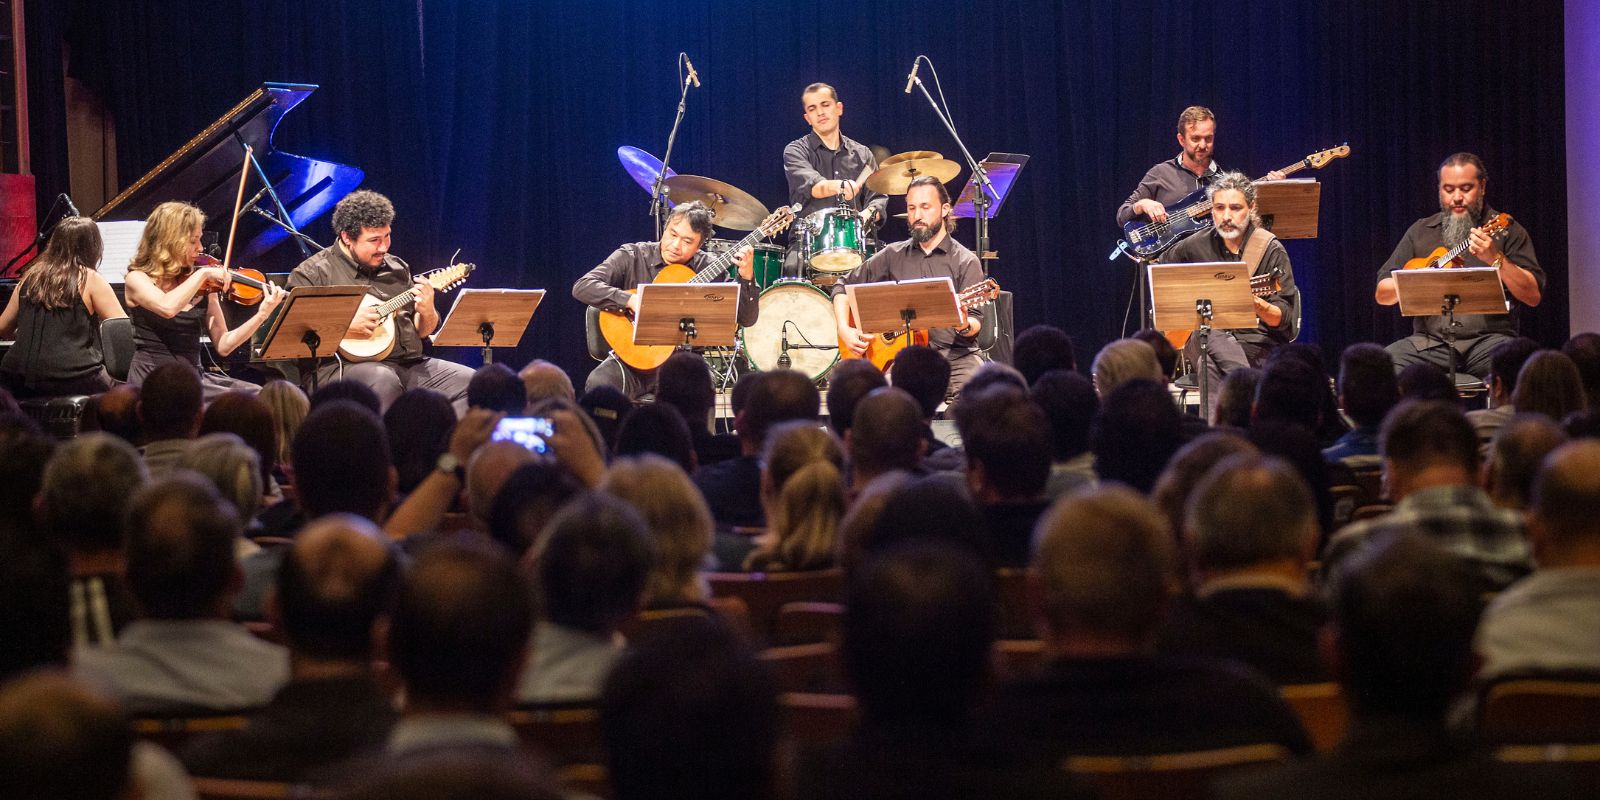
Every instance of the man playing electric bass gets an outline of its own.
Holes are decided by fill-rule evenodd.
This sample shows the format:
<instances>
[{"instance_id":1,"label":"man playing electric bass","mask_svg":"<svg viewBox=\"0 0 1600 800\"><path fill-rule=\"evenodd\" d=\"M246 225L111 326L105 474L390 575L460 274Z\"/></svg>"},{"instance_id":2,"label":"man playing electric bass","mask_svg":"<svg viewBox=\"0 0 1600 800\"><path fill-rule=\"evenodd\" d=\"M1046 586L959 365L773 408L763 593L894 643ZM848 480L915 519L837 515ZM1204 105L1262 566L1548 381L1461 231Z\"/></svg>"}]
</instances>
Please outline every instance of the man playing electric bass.
<instances>
[{"instance_id":1,"label":"man playing electric bass","mask_svg":"<svg viewBox=\"0 0 1600 800\"><path fill-rule=\"evenodd\" d=\"M1256 225L1256 186L1241 172L1227 172L1216 177L1207 188L1211 198L1212 228L1180 241L1160 257L1159 263L1192 263L1242 260L1250 264L1257 324L1254 328L1214 331L1209 338L1209 358L1205 366L1210 372L1210 387L1220 387L1222 377L1234 369L1260 365L1272 348L1295 339L1300 317L1300 300L1287 251L1271 232ZM1190 336L1182 348L1191 364L1199 365L1201 355L1198 337ZM1212 392L1212 398L1220 398L1220 392Z\"/></svg>"},{"instance_id":2,"label":"man playing electric bass","mask_svg":"<svg viewBox=\"0 0 1600 800\"><path fill-rule=\"evenodd\" d=\"M1515 312L1519 305L1533 308L1541 302L1546 276L1540 267L1527 231L1515 221L1510 221L1502 237L1491 234L1486 223L1497 214L1485 205L1486 172L1480 157L1470 153L1457 153L1447 158L1438 169L1440 212L1417 221L1410 227L1380 271L1374 299L1381 305L1396 305L1399 300L1393 271L1409 267L1407 261L1443 260L1433 256L1458 247L1461 266L1494 266L1512 300L1512 313L1489 315L1459 315L1455 336L1456 368L1482 379L1489 371L1491 354L1497 345L1517 335ZM1451 357L1446 348L1444 316L1413 316L1413 334L1387 346L1398 371L1417 362L1428 362L1448 371Z\"/></svg>"},{"instance_id":3,"label":"man playing electric bass","mask_svg":"<svg viewBox=\"0 0 1600 800\"><path fill-rule=\"evenodd\" d=\"M950 277L958 293L984 281L981 267L975 254L953 238L950 197L945 186L936 177L924 175L912 180L906 192L907 218L911 238L885 247L849 274L843 282L833 287L833 299L840 345L856 355L865 353L871 339L852 323L850 306L844 285L935 277ZM936 329L929 333L930 345L949 360L951 368L949 395L954 398L980 364L976 338L982 324L982 310L967 311L965 327Z\"/></svg>"},{"instance_id":4,"label":"man playing electric bass","mask_svg":"<svg viewBox=\"0 0 1600 800\"><path fill-rule=\"evenodd\" d=\"M318 377L321 382L343 379L356 380L374 389L384 410L407 389L426 388L442 393L452 401L458 416L465 413L467 386L473 373L468 367L423 355L421 337L433 333L441 318L434 302L434 287L425 280L414 278L406 262L389 252L395 210L389 198L376 192L363 190L350 193L335 206L331 220L338 241L300 263L291 273L286 284L292 289L301 286L361 285L382 301L410 291L417 293L411 313L394 313L395 345L383 359L350 364L336 363L322 367ZM364 306L352 321L346 338L368 339L382 322L374 306Z\"/></svg>"},{"instance_id":5,"label":"man playing electric bass","mask_svg":"<svg viewBox=\"0 0 1600 800\"><path fill-rule=\"evenodd\" d=\"M708 257L700 248L712 232L712 211L699 201L677 205L669 215L660 241L624 244L574 283L571 295L579 301L604 311L635 313L639 310L639 294L630 292L640 285L653 282L667 265L682 264L697 272L705 266ZM592 370L586 381L585 391L601 385L613 386L635 400L653 393L656 381L656 369L641 369L627 364L614 352ZM738 253L736 274L740 288L737 319L740 326L752 326L758 320L760 287L754 282L753 257L749 247Z\"/></svg>"}]
</instances>

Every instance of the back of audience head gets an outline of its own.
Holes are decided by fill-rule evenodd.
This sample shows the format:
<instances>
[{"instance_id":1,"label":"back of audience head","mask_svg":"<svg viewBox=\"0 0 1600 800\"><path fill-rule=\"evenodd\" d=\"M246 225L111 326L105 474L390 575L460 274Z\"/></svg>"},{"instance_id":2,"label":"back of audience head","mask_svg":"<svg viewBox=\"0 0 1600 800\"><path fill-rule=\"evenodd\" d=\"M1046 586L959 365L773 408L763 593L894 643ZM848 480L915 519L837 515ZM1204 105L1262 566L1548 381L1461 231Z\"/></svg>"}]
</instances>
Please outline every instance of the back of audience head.
<instances>
[{"instance_id":1,"label":"back of audience head","mask_svg":"<svg viewBox=\"0 0 1600 800\"><path fill-rule=\"evenodd\" d=\"M1518 413L1499 428L1490 444L1484 469L1484 487L1498 506L1524 511L1529 502L1534 481L1546 456L1566 442L1568 436L1553 420L1540 414Z\"/></svg>"},{"instance_id":2,"label":"back of audience head","mask_svg":"<svg viewBox=\"0 0 1600 800\"><path fill-rule=\"evenodd\" d=\"M1502 342L1494 347L1490 354L1489 370L1484 381L1491 394L1491 399L1504 403L1509 403L1517 387L1519 376L1524 365L1540 348L1536 341L1527 337L1515 337Z\"/></svg>"},{"instance_id":3,"label":"back of audience head","mask_svg":"<svg viewBox=\"0 0 1600 800\"><path fill-rule=\"evenodd\" d=\"M586 412L585 416L592 420L601 436L604 444L602 452L608 454L614 452L618 432L623 421L632 411L634 407L626 394L612 386L600 385L587 390L576 403ZM528 414L536 414L531 404Z\"/></svg>"},{"instance_id":4,"label":"back of audience head","mask_svg":"<svg viewBox=\"0 0 1600 800\"><path fill-rule=\"evenodd\" d=\"M365 384L355 380L343 379L322 384L309 399L308 413L316 410L322 406L337 400L349 401L366 408L376 415L382 415L381 402L375 391Z\"/></svg>"},{"instance_id":5,"label":"back of audience head","mask_svg":"<svg viewBox=\"0 0 1600 800\"><path fill-rule=\"evenodd\" d=\"M1107 398L1124 383L1137 379L1165 382L1154 349L1147 343L1130 337L1110 342L1097 353L1092 364L1092 378L1101 398Z\"/></svg>"},{"instance_id":6,"label":"back of audience head","mask_svg":"<svg viewBox=\"0 0 1600 800\"><path fill-rule=\"evenodd\" d=\"M264 487L270 485L273 468L280 450L276 427L271 410L254 392L235 390L224 393L213 400L205 408L198 434L203 437L213 433L228 433L236 435L256 453L261 482Z\"/></svg>"},{"instance_id":7,"label":"back of audience head","mask_svg":"<svg viewBox=\"0 0 1600 800\"><path fill-rule=\"evenodd\" d=\"M292 447L292 460L299 503L310 518L340 512L354 514L375 520L379 519L394 496L398 476L392 465L386 433L375 412L352 401L332 401L313 408L298 431Z\"/></svg>"},{"instance_id":8,"label":"back of audience head","mask_svg":"<svg viewBox=\"0 0 1600 800\"><path fill-rule=\"evenodd\" d=\"M449 399L439 392L428 389L417 388L404 391L381 416L391 455L398 478L398 492L407 495L435 470L438 459L447 451L456 423L455 410Z\"/></svg>"},{"instance_id":9,"label":"back of audience head","mask_svg":"<svg viewBox=\"0 0 1600 800\"><path fill-rule=\"evenodd\" d=\"M1008 385L1025 392L1028 388L1028 384L1019 371L1007 364L996 361L985 361L973 373L961 390L963 397L969 392L975 394L996 385Z\"/></svg>"},{"instance_id":10,"label":"back of audience head","mask_svg":"<svg viewBox=\"0 0 1600 800\"><path fill-rule=\"evenodd\" d=\"M1150 346L1156 355L1157 361L1162 373L1163 380L1170 381L1176 372L1180 354L1169 339L1163 333L1148 328L1137 331L1130 338L1144 342Z\"/></svg>"},{"instance_id":11,"label":"back of audience head","mask_svg":"<svg viewBox=\"0 0 1600 800\"><path fill-rule=\"evenodd\" d=\"M574 475L551 459L541 459L520 466L505 480L491 507L488 527L490 535L520 561L529 550L537 545L541 532L562 506L585 490Z\"/></svg>"},{"instance_id":12,"label":"back of audience head","mask_svg":"<svg viewBox=\"0 0 1600 800\"><path fill-rule=\"evenodd\" d=\"M1305 362L1292 358L1284 358L1267 365L1257 386L1252 413L1253 422L1276 421L1300 425L1313 432L1318 430L1322 421L1323 396L1327 391L1325 379Z\"/></svg>"},{"instance_id":13,"label":"back of audience head","mask_svg":"<svg viewBox=\"0 0 1600 800\"><path fill-rule=\"evenodd\" d=\"M517 374L524 387L525 403L531 403L549 397L558 397L575 402L576 396L574 386L566 372L556 365L543 359L533 359Z\"/></svg>"},{"instance_id":14,"label":"back of audience head","mask_svg":"<svg viewBox=\"0 0 1600 800\"><path fill-rule=\"evenodd\" d=\"M1512 401L1518 413L1537 413L1545 415L1556 421L1563 420L1567 415L1588 408L1581 377L1576 366L1569 357L1555 350L1541 350L1529 357L1519 373Z\"/></svg>"},{"instance_id":15,"label":"back of audience head","mask_svg":"<svg viewBox=\"0 0 1600 800\"><path fill-rule=\"evenodd\" d=\"M1237 453L1218 462L1196 486L1186 506L1185 529L1188 553L1198 583L1260 567L1282 568L1297 574L1314 557L1319 537L1318 519L1311 493L1303 479L1288 463L1276 458Z\"/></svg>"},{"instance_id":16,"label":"back of audience head","mask_svg":"<svg viewBox=\"0 0 1600 800\"><path fill-rule=\"evenodd\" d=\"M6 643L0 649L0 684L29 670L44 666L66 667L72 637L69 568L66 556L59 548L18 541L0 535L0 642Z\"/></svg>"},{"instance_id":17,"label":"back of audience head","mask_svg":"<svg viewBox=\"0 0 1600 800\"><path fill-rule=\"evenodd\" d=\"M259 453L239 437L231 433L210 433L190 442L175 465L193 472L209 481L222 497L232 503L241 520L247 525L261 508L264 488L259 462Z\"/></svg>"},{"instance_id":18,"label":"back of audience head","mask_svg":"<svg viewBox=\"0 0 1600 800\"><path fill-rule=\"evenodd\" d=\"M705 565L713 542L714 522L705 500L695 485L678 465L662 457L647 455L619 458L609 467L602 489L631 506L643 517L654 543L655 557L644 590L644 606L649 607L671 607L702 602L705 598L697 575Z\"/></svg>"},{"instance_id":19,"label":"back of audience head","mask_svg":"<svg viewBox=\"0 0 1600 800\"><path fill-rule=\"evenodd\" d=\"M139 414L142 429L147 441L191 438L195 436L201 420L203 392L199 374L193 366L173 362L157 368L146 377L140 387Z\"/></svg>"},{"instance_id":20,"label":"back of audience head","mask_svg":"<svg viewBox=\"0 0 1600 800\"><path fill-rule=\"evenodd\" d=\"M970 551L942 541L908 541L884 551L853 572L848 585L841 651L846 672L868 722L956 725L966 721L985 684L995 632L996 611L993 582L987 566Z\"/></svg>"},{"instance_id":21,"label":"back of audience head","mask_svg":"<svg viewBox=\"0 0 1600 800\"><path fill-rule=\"evenodd\" d=\"M1460 397L1447 372L1428 362L1418 362L1407 366L1401 370L1397 376L1397 384L1401 400L1426 401L1438 401L1459 404Z\"/></svg>"},{"instance_id":22,"label":"back of audience head","mask_svg":"<svg viewBox=\"0 0 1600 800\"><path fill-rule=\"evenodd\" d=\"M679 465L684 472L691 473L697 468L697 461L692 434L684 417L675 406L658 402L638 407L624 420L618 432L615 454L619 456L654 454L662 456Z\"/></svg>"},{"instance_id":23,"label":"back of audience head","mask_svg":"<svg viewBox=\"0 0 1600 800\"><path fill-rule=\"evenodd\" d=\"M83 434L59 446L45 468L40 489L41 518L47 531L71 550L86 552L117 550L124 545L124 515L129 499L148 479L144 463L132 446L120 438L104 433Z\"/></svg>"},{"instance_id":24,"label":"back of audience head","mask_svg":"<svg viewBox=\"0 0 1600 800\"><path fill-rule=\"evenodd\" d=\"M509 415L517 415L522 413L527 404L526 389L521 379L508 366L497 362L484 365L474 372L468 383L467 398L469 407L483 408Z\"/></svg>"},{"instance_id":25,"label":"back of audience head","mask_svg":"<svg viewBox=\"0 0 1600 800\"><path fill-rule=\"evenodd\" d=\"M1572 359L1579 372L1590 407L1594 408L1600 404L1600 333L1584 332L1571 337L1561 348L1562 352Z\"/></svg>"},{"instance_id":26,"label":"back of audience head","mask_svg":"<svg viewBox=\"0 0 1600 800\"><path fill-rule=\"evenodd\" d=\"M712 618L690 618L675 627L672 636L653 637L631 650L615 667L606 681L602 702L602 731L607 750L609 779L618 800L755 800L774 796L779 722L776 687L764 665L756 659L739 637Z\"/></svg>"},{"instance_id":27,"label":"back of audience head","mask_svg":"<svg viewBox=\"0 0 1600 800\"><path fill-rule=\"evenodd\" d=\"M1467 682L1473 669L1472 640L1482 604L1467 565L1418 535L1390 534L1375 542L1336 571L1330 607L1333 634L1325 649L1357 716L1405 716L1442 725L1446 707Z\"/></svg>"},{"instance_id":28,"label":"back of audience head","mask_svg":"<svg viewBox=\"0 0 1600 800\"><path fill-rule=\"evenodd\" d=\"M465 490L467 511L473 529L487 532L495 499L501 494L508 479L516 469L541 458L525 447L511 441L490 441L479 447L468 460L466 467L466 481Z\"/></svg>"},{"instance_id":29,"label":"back of audience head","mask_svg":"<svg viewBox=\"0 0 1600 800\"><path fill-rule=\"evenodd\" d=\"M22 677L0 687L0 784L9 796L21 798L61 798L67 800L111 800L135 795L131 772L134 735L125 714L114 700L93 692L60 672L44 671Z\"/></svg>"},{"instance_id":30,"label":"back of audience head","mask_svg":"<svg viewBox=\"0 0 1600 800\"><path fill-rule=\"evenodd\" d=\"M691 350L680 350L675 352L662 364L657 374L656 402L676 408L692 431L706 432L715 403L715 389L710 368L703 355Z\"/></svg>"},{"instance_id":31,"label":"back of audience head","mask_svg":"<svg viewBox=\"0 0 1600 800\"><path fill-rule=\"evenodd\" d=\"M1220 427L1227 427L1243 430L1250 426L1256 391L1264 373L1261 369L1245 367L1231 370L1224 378L1218 390L1218 399L1211 424Z\"/></svg>"},{"instance_id":32,"label":"back of audience head","mask_svg":"<svg viewBox=\"0 0 1600 800\"><path fill-rule=\"evenodd\" d=\"M840 521L836 535L839 565L848 575L863 559L866 548L871 547L878 523L893 493L913 480L912 474L904 471L892 471L879 476L858 488L855 498Z\"/></svg>"},{"instance_id":33,"label":"back of audience head","mask_svg":"<svg viewBox=\"0 0 1600 800\"><path fill-rule=\"evenodd\" d=\"M400 583L400 564L381 533L371 521L352 515L338 514L316 519L299 532L276 574L276 591L269 601L269 613L296 656L323 661L352 661L367 664L372 659L375 625L392 610Z\"/></svg>"},{"instance_id":34,"label":"back of audience head","mask_svg":"<svg viewBox=\"0 0 1600 800\"><path fill-rule=\"evenodd\" d=\"M1125 382L1107 396L1102 389L1102 402L1099 413L1091 429L1091 447L1096 455L1096 469L1102 479L1122 482L1142 492L1150 491L1168 459L1181 445L1181 416L1165 387L1154 379L1136 379Z\"/></svg>"},{"instance_id":35,"label":"back of audience head","mask_svg":"<svg viewBox=\"0 0 1600 800\"><path fill-rule=\"evenodd\" d=\"M948 395L951 370L949 360L936 350L925 345L913 345L905 348L898 354L890 368L890 384L910 394L917 402L925 419L932 419Z\"/></svg>"},{"instance_id":36,"label":"back of audience head","mask_svg":"<svg viewBox=\"0 0 1600 800\"><path fill-rule=\"evenodd\" d=\"M916 401L905 391L894 387L883 387L870 392L857 404L852 425L846 436L845 441L858 482L894 470L914 470L919 464L927 446L924 436L926 425Z\"/></svg>"},{"instance_id":37,"label":"back of audience head","mask_svg":"<svg viewBox=\"0 0 1600 800\"><path fill-rule=\"evenodd\" d=\"M1393 498L1398 500L1411 490L1410 481L1426 470L1447 470L1456 473L1457 483L1473 484L1477 474L1479 449L1476 432L1455 403L1408 401L1396 406L1386 418L1380 432L1380 450L1384 460L1385 480Z\"/></svg>"},{"instance_id":38,"label":"back of audience head","mask_svg":"<svg viewBox=\"0 0 1600 800\"><path fill-rule=\"evenodd\" d=\"M56 449L55 440L42 432L30 418L19 415L0 415L0 529L20 533L34 528L33 508L41 488L45 469ZM1 541L6 534L0 534Z\"/></svg>"},{"instance_id":39,"label":"back of audience head","mask_svg":"<svg viewBox=\"0 0 1600 800\"><path fill-rule=\"evenodd\" d=\"M534 617L533 590L511 562L496 549L456 540L438 543L424 550L404 579L388 634L388 657L406 687L409 707L418 710L451 710L459 712L494 713L507 704L524 661Z\"/></svg>"},{"instance_id":40,"label":"back of audience head","mask_svg":"<svg viewBox=\"0 0 1600 800\"><path fill-rule=\"evenodd\" d=\"M747 564L758 569L810 570L828 568L836 563L836 536L838 524L847 508L842 476L844 457L838 441L828 432L809 422L796 421L771 428L763 454L762 499L768 522L768 541L752 553Z\"/></svg>"},{"instance_id":41,"label":"back of audience head","mask_svg":"<svg viewBox=\"0 0 1600 800\"><path fill-rule=\"evenodd\" d=\"M1043 632L1047 648L1069 656L1079 652L1130 653L1147 648L1164 618L1169 589L1175 581L1175 559L1171 534L1164 519L1148 501L1127 487L1105 486L1072 494L1049 510L1036 527L1034 565L1039 575Z\"/></svg>"},{"instance_id":42,"label":"back of audience head","mask_svg":"<svg viewBox=\"0 0 1600 800\"><path fill-rule=\"evenodd\" d=\"M1216 430L1202 434L1179 449L1163 469L1151 492L1151 500L1167 520L1173 532L1179 534L1180 544L1187 546L1183 534L1186 508L1195 488L1218 463L1232 456L1243 454L1255 455L1259 452L1253 444L1237 433L1226 430Z\"/></svg>"},{"instance_id":43,"label":"back of audience head","mask_svg":"<svg viewBox=\"0 0 1600 800\"><path fill-rule=\"evenodd\" d=\"M553 784L551 778L533 760L500 758L483 752L444 749L408 756L402 761L364 774L352 781L347 789L338 794L339 800L558 800L564 796Z\"/></svg>"},{"instance_id":44,"label":"back of audience head","mask_svg":"<svg viewBox=\"0 0 1600 800\"><path fill-rule=\"evenodd\" d=\"M1533 486L1528 518L1528 534L1534 555L1541 567L1573 565L1600 566L1600 519L1593 511L1600 503L1600 441L1582 440L1563 445L1547 457Z\"/></svg>"},{"instance_id":45,"label":"back of audience head","mask_svg":"<svg viewBox=\"0 0 1600 800\"><path fill-rule=\"evenodd\" d=\"M177 472L142 489L129 500L127 517L128 533L126 577L129 589L147 618L166 620L194 620L229 616L231 596L239 589L241 577L235 562L235 546L243 527L234 507L213 486L191 473Z\"/></svg>"},{"instance_id":46,"label":"back of audience head","mask_svg":"<svg viewBox=\"0 0 1600 800\"><path fill-rule=\"evenodd\" d=\"M1052 457L1055 462L1066 462L1087 451L1089 446L1089 432L1093 419L1099 408L1099 399L1090 380L1079 373L1060 370L1045 373L1035 380L1030 391L1030 396L1046 415L1051 429Z\"/></svg>"},{"instance_id":47,"label":"back of audience head","mask_svg":"<svg viewBox=\"0 0 1600 800\"><path fill-rule=\"evenodd\" d=\"M1322 453L1323 444L1313 432L1302 425L1278 421L1257 422L1247 433L1247 438L1263 454L1276 457L1291 465L1311 491L1318 522L1322 530L1332 532L1334 507L1331 491L1330 466Z\"/></svg>"},{"instance_id":48,"label":"back of audience head","mask_svg":"<svg viewBox=\"0 0 1600 800\"><path fill-rule=\"evenodd\" d=\"M850 359L839 362L829 374L829 391L826 399L829 427L841 438L852 427L855 410L860 400L873 390L888 385L884 375L871 361L863 359Z\"/></svg>"},{"instance_id":49,"label":"back of audience head","mask_svg":"<svg viewBox=\"0 0 1600 800\"><path fill-rule=\"evenodd\" d=\"M752 386L744 407L737 412L738 435L750 451L758 451L763 446L769 431L778 424L793 420L816 420L820 409L820 395L816 387L807 376L795 370L776 370L762 373L763 377Z\"/></svg>"},{"instance_id":50,"label":"back of audience head","mask_svg":"<svg viewBox=\"0 0 1600 800\"><path fill-rule=\"evenodd\" d=\"M1056 370L1076 371L1077 365L1071 337L1062 329L1049 325L1034 325L1017 336L1013 348L1013 364L1031 387L1045 373Z\"/></svg>"},{"instance_id":51,"label":"back of audience head","mask_svg":"<svg viewBox=\"0 0 1600 800\"><path fill-rule=\"evenodd\" d=\"M85 421L93 423L95 429L114 435L136 446L144 444L146 439L139 416L140 388L129 384L121 384L91 398L89 411L85 412Z\"/></svg>"},{"instance_id":52,"label":"back of audience head","mask_svg":"<svg viewBox=\"0 0 1600 800\"><path fill-rule=\"evenodd\" d=\"M858 565L899 543L910 540L932 540L945 542L962 547L987 559L992 558L982 536L986 526L983 518L965 489L958 481L946 476L935 475L918 478L910 478L889 493L873 527L857 548Z\"/></svg>"},{"instance_id":53,"label":"back of audience head","mask_svg":"<svg viewBox=\"0 0 1600 800\"><path fill-rule=\"evenodd\" d=\"M1051 426L1043 411L1026 392L1003 387L992 387L975 395L968 393L954 411L967 462L967 483L975 499L982 504L1031 501L1042 494L1050 473L1052 458Z\"/></svg>"},{"instance_id":54,"label":"back of audience head","mask_svg":"<svg viewBox=\"0 0 1600 800\"><path fill-rule=\"evenodd\" d=\"M1399 392L1392 357L1383 347L1373 343L1357 343L1346 348L1341 355L1338 382L1339 400L1347 415L1360 428L1376 429L1381 423L1384 416L1399 400Z\"/></svg>"},{"instance_id":55,"label":"back of audience head","mask_svg":"<svg viewBox=\"0 0 1600 800\"><path fill-rule=\"evenodd\" d=\"M273 420L277 450L273 457L273 467L288 466L291 460L292 441L309 411L309 400L299 387L287 380L271 380L262 387L257 396L268 408Z\"/></svg>"},{"instance_id":56,"label":"back of audience head","mask_svg":"<svg viewBox=\"0 0 1600 800\"><path fill-rule=\"evenodd\" d=\"M573 501L552 520L537 559L537 582L544 620L598 635L609 635L641 609L641 601L657 554L646 519L627 502L598 492Z\"/></svg>"}]
</instances>

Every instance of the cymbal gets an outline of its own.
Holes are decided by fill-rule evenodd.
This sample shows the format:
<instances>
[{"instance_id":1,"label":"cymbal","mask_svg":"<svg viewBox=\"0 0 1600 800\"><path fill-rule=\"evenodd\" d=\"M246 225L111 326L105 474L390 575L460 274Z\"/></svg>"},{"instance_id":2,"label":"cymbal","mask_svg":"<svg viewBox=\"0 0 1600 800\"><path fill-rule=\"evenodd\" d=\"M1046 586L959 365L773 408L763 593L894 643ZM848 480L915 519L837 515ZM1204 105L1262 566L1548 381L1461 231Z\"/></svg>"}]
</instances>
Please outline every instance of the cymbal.
<instances>
[{"instance_id":1,"label":"cymbal","mask_svg":"<svg viewBox=\"0 0 1600 800\"><path fill-rule=\"evenodd\" d=\"M617 155L625 171L642 188L648 193L653 190L655 182L663 167L662 162L646 151L630 146L622 146L617 149ZM671 178L677 174L668 167L665 176Z\"/></svg>"},{"instance_id":2,"label":"cymbal","mask_svg":"<svg viewBox=\"0 0 1600 800\"><path fill-rule=\"evenodd\" d=\"M880 160L880 167L884 167L910 160L931 159L942 159L943 155L935 151L923 150L915 150L896 154Z\"/></svg>"},{"instance_id":3,"label":"cymbal","mask_svg":"<svg viewBox=\"0 0 1600 800\"><path fill-rule=\"evenodd\" d=\"M901 195L905 194L911 182L920 176L929 175L935 177L942 183L952 180L960 173L960 167L956 162L940 158L931 159L911 159L881 168L868 177L866 184L867 188L884 195Z\"/></svg>"},{"instance_id":4,"label":"cymbal","mask_svg":"<svg viewBox=\"0 0 1600 800\"><path fill-rule=\"evenodd\" d=\"M673 204L681 204L697 200L703 202L715 212L713 223L717 226L734 230L755 230L770 213L764 205L751 195L727 183L706 177L691 175L676 175L665 180Z\"/></svg>"}]
</instances>

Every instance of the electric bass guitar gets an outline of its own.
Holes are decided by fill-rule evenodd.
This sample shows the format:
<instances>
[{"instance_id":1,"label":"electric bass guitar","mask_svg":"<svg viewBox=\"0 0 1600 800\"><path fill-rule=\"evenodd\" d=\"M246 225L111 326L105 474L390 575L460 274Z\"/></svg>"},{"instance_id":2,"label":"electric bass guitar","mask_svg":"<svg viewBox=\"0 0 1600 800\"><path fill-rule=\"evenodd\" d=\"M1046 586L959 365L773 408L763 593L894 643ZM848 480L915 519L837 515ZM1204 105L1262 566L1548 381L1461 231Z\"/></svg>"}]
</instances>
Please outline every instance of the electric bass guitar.
<instances>
[{"instance_id":1,"label":"electric bass guitar","mask_svg":"<svg viewBox=\"0 0 1600 800\"><path fill-rule=\"evenodd\" d=\"M913 329L908 336L906 329L896 330L870 335L868 349L861 355L857 355L847 347L840 346L841 359L866 358L883 372L888 372L901 351L912 345L927 345L929 341L928 330ZM958 302L964 314L998 297L1000 289L995 279L989 278L964 290L958 296ZM853 310L850 323L855 324Z\"/></svg>"},{"instance_id":2,"label":"electric bass guitar","mask_svg":"<svg viewBox=\"0 0 1600 800\"><path fill-rule=\"evenodd\" d=\"M1124 225L1124 237L1116 246L1109 257L1113 260L1124 252L1136 260L1149 260L1189 234L1209 229L1213 225L1212 206L1206 187L1202 187L1166 209L1167 219L1159 223L1141 219L1131 220ZM1349 144L1312 154L1301 160L1278 170L1286 176L1305 168L1321 168L1333 159L1347 157L1350 152Z\"/></svg>"},{"instance_id":3,"label":"electric bass guitar","mask_svg":"<svg viewBox=\"0 0 1600 800\"><path fill-rule=\"evenodd\" d=\"M720 278L733 266L738 252L782 231L792 223L799 204L780 208L767 217L757 228L724 252L710 259L704 268L697 272L687 265L673 264L664 266L652 282L672 284L695 283L708 283ZM598 327L607 344L620 361L637 370L651 370L660 367L677 348L671 345L637 345L633 343L634 323L631 311L591 310L597 317ZM628 293L633 294L637 289L628 289Z\"/></svg>"},{"instance_id":4,"label":"electric bass guitar","mask_svg":"<svg viewBox=\"0 0 1600 800\"><path fill-rule=\"evenodd\" d=\"M380 321L370 336L363 338L346 336L339 344L339 353L345 360L357 362L382 360L392 352L396 343L396 332L394 314L415 301L419 291L415 286L388 300L383 300L370 293L364 296L357 313L368 307L376 307ZM470 263L460 263L419 276L437 292L449 291L463 283L476 266Z\"/></svg>"},{"instance_id":5,"label":"electric bass guitar","mask_svg":"<svg viewBox=\"0 0 1600 800\"><path fill-rule=\"evenodd\" d=\"M1253 296L1263 298L1271 296L1281 290L1281 276L1279 270L1275 268L1269 272L1250 277L1251 291ZM1193 330L1171 330L1163 333L1174 348L1181 351L1192 335Z\"/></svg>"},{"instance_id":6,"label":"electric bass guitar","mask_svg":"<svg viewBox=\"0 0 1600 800\"><path fill-rule=\"evenodd\" d=\"M1402 266L1404 270L1439 268L1452 268L1464 266L1463 255L1469 247L1469 241L1465 241L1448 250L1440 246L1427 256L1410 259ZM1480 226L1484 233L1492 237L1506 230L1512 221L1511 214L1499 213Z\"/></svg>"}]
</instances>

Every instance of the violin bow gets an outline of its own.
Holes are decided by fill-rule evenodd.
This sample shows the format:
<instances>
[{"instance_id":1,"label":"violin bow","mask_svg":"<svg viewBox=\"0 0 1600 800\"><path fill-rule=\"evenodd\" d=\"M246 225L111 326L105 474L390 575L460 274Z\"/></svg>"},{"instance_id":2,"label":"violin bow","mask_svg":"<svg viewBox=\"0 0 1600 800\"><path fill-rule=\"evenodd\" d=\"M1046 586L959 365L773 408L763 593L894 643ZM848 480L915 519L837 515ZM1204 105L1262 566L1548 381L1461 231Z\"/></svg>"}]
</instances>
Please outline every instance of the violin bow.
<instances>
[{"instance_id":1,"label":"violin bow","mask_svg":"<svg viewBox=\"0 0 1600 800\"><path fill-rule=\"evenodd\" d=\"M222 266L225 270L229 268L231 263L231 254L244 192L249 174L249 167L252 156L253 148L247 143L244 147L244 156L235 204L233 211L228 239Z\"/></svg>"}]
</instances>

